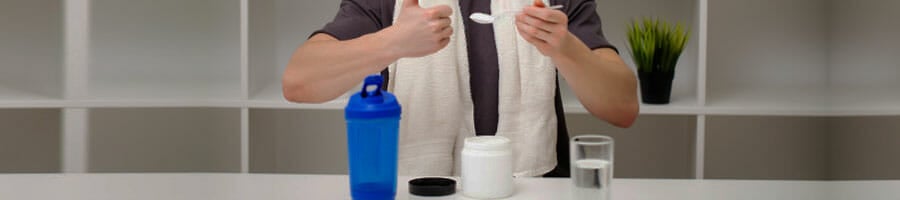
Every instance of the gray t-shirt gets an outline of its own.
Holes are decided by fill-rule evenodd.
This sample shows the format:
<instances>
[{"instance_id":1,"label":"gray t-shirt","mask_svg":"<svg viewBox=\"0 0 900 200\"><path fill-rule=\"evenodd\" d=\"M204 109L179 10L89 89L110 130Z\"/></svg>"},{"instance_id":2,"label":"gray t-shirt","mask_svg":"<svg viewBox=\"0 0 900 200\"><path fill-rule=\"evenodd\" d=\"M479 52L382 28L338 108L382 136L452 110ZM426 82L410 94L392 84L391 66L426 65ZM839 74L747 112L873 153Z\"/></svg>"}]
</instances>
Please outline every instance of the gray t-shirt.
<instances>
[{"instance_id":1,"label":"gray t-shirt","mask_svg":"<svg viewBox=\"0 0 900 200\"><path fill-rule=\"evenodd\" d=\"M470 75L471 94L474 106L474 115L476 135L492 135L496 133L498 120L499 64L497 50L495 43L493 26L474 23L470 20L465 20L464 24L467 38ZM343 0L339 11L334 19L323 28L313 34L323 33L330 35L340 40L349 40L368 34L376 32L392 25L394 12L395 0ZM562 11L566 13L569 18L569 31L575 35L591 49L608 48L616 49L605 38L602 31L601 21L596 10L597 6L595 0L550 0L551 5L564 5ZM557 150L559 165L547 176L568 176L568 136L565 124L565 117L560 96L559 88L557 87L555 104L558 121L558 133ZM490 13L491 0L459 0L460 7L462 16L467 16L475 12Z\"/></svg>"}]
</instances>

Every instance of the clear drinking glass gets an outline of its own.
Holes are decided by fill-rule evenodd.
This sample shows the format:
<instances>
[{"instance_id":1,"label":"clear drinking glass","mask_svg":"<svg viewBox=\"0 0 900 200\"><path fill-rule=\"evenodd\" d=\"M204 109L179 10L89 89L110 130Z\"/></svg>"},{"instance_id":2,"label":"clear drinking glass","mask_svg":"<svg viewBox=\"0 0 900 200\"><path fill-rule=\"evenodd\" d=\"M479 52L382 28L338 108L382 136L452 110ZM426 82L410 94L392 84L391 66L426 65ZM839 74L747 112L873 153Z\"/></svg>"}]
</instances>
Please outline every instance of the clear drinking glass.
<instances>
[{"instance_id":1,"label":"clear drinking glass","mask_svg":"<svg viewBox=\"0 0 900 200\"><path fill-rule=\"evenodd\" d=\"M571 149L570 159L571 165L571 174L573 182L573 194L575 199L584 200L607 200L611 199L611 182L613 175L613 156L614 144L613 139L607 136L597 135L583 135L574 137L570 143Z\"/></svg>"}]
</instances>

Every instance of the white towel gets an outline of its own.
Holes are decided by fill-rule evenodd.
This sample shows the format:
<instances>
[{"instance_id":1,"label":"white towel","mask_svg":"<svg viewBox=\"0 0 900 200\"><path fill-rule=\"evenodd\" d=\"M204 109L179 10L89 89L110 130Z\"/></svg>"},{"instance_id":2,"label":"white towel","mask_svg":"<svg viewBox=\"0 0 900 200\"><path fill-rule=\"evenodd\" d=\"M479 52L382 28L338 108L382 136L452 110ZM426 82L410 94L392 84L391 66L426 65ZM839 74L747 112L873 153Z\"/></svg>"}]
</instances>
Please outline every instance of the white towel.
<instances>
[{"instance_id":1,"label":"white towel","mask_svg":"<svg viewBox=\"0 0 900 200\"><path fill-rule=\"evenodd\" d=\"M459 156L464 138L475 136L473 109L469 76L468 54L463 20L470 20L461 16L458 0L419 0L421 6L426 8L438 5L448 5L455 11L451 19L454 32L447 47L427 57L400 59L389 67L390 77L389 87L404 107L400 130L399 173L403 175L420 176L449 176L459 174ZM517 34L513 16L500 17L494 24L495 36L499 59L499 118L497 135L508 137L513 141L515 176L539 176L553 169L556 164L556 150L557 123L554 104L556 81L556 71L551 61ZM521 9L532 4L533 0L493 0L492 13ZM396 0L394 20L401 12L404 0Z\"/></svg>"}]
</instances>

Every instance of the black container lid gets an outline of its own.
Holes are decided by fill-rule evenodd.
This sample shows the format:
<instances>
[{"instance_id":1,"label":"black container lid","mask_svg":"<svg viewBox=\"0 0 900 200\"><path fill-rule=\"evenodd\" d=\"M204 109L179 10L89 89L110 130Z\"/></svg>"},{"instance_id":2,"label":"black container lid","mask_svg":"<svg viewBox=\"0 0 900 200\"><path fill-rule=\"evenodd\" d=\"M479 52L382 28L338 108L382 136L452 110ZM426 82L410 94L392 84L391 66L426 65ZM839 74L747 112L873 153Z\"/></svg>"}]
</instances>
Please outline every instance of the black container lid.
<instances>
[{"instance_id":1,"label":"black container lid","mask_svg":"<svg viewBox=\"0 0 900 200\"><path fill-rule=\"evenodd\" d=\"M447 178L435 177L425 177L423 178L417 178L409 181L409 192L414 195L423 196L444 196L454 194L456 191L456 181L452 179Z\"/></svg>"}]
</instances>

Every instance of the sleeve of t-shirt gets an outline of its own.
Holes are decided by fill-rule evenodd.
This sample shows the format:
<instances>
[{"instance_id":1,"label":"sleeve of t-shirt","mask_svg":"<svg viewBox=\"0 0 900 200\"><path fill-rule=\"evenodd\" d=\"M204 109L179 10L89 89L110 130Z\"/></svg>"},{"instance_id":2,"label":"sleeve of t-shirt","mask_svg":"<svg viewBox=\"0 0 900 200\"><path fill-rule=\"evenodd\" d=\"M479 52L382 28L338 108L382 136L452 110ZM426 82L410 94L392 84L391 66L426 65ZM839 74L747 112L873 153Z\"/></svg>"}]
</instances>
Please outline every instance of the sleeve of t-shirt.
<instances>
[{"instance_id":1,"label":"sleeve of t-shirt","mask_svg":"<svg viewBox=\"0 0 900 200\"><path fill-rule=\"evenodd\" d=\"M596 10L598 4L593 0L559 0L560 3L565 6L563 11L569 16L569 31L581 40L588 47L593 50L603 48L610 48L616 51L618 51L616 47L609 42L605 37L602 29L602 25L600 17Z\"/></svg>"},{"instance_id":2,"label":"sleeve of t-shirt","mask_svg":"<svg viewBox=\"0 0 900 200\"><path fill-rule=\"evenodd\" d=\"M385 0L342 0L339 10L337 14L332 21L327 24L321 29L314 32L311 36L321 33L330 35L339 40L348 40L357 38L364 35L376 32L384 28L389 26L392 20L393 1Z\"/></svg>"}]
</instances>

